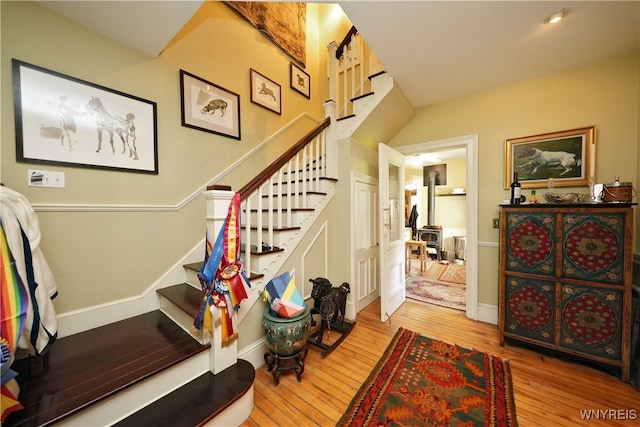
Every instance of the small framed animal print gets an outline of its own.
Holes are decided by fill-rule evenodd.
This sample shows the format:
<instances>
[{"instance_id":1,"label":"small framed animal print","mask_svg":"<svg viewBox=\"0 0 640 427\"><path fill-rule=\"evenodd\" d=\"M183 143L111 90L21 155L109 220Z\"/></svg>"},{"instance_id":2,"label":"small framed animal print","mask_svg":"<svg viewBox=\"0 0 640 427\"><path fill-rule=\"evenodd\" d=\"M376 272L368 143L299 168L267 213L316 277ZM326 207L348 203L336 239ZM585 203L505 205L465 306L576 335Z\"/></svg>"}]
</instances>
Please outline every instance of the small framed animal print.
<instances>
[{"instance_id":1,"label":"small framed animal print","mask_svg":"<svg viewBox=\"0 0 640 427\"><path fill-rule=\"evenodd\" d=\"M505 150L506 155L504 185L505 189L509 187L514 173L518 173L518 179L523 188L543 188L548 186L549 179L553 178L554 186L579 186L588 185L589 177L593 177L595 173L595 160L596 126L523 137L507 139Z\"/></svg>"},{"instance_id":2,"label":"small framed animal print","mask_svg":"<svg viewBox=\"0 0 640 427\"><path fill-rule=\"evenodd\" d=\"M180 81L182 112L182 126L188 127L220 135L239 140L241 139L240 112L240 99L239 95L220 86L180 69Z\"/></svg>"},{"instance_id":3,"label":"small framed animal print","mask_svg":"<svg viewBox=\"0 0 640 427\"><path fill-rule=\"evenodd\" d=\"M278 114L281 114L282 110L281 97L281 86L275 82L253 69L250 69L250 82L251 102L261 106Z\"/></svg>"},{"instance_id":4,"label":"small framed animal print","mask_svg":"<svg viewBox=\"0 0 640 427\"><path fill-rule=\"evenodd\" d=\"M310 75L308 74L294 63L292 61L290 67L290 87L298 92L307 98L310 98Z\"/></svg>"},{"instance_id":5,"label":"small framed animal print","mask_svg":"<svg viewBox=\"0 0 640 427\"><path fill-rule=\"evenodd\" d=\"M158 174L157 136L157 106L154 102L21 61L12 59L16 144L16 160L20 162L58 165Z\"/></svg>"}]
</instances>

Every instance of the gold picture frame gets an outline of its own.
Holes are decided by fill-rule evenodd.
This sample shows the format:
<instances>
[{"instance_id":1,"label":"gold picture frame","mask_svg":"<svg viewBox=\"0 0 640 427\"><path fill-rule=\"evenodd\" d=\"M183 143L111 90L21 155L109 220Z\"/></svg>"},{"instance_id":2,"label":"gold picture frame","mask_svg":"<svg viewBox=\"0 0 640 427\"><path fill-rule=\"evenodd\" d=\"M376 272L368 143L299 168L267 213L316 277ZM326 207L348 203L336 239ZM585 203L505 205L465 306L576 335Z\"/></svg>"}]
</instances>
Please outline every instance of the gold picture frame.
<instances>
[{"instance_id":1,"label":"gold picture frame","mask_svg":"<svg viewBox=\"0 0 640 427\"><path fill-rule=\"evenodd\" d=\"M516 138L507 139L505 145L505 164L504 189L509 188L514 173L518 172L518 179L523 188L547 188L549 178L553 178L555 187L586 186L589 182L589 177L595 175L595 160L596 126L589 126L575 129Z\"/></svg>"}]
</instances>

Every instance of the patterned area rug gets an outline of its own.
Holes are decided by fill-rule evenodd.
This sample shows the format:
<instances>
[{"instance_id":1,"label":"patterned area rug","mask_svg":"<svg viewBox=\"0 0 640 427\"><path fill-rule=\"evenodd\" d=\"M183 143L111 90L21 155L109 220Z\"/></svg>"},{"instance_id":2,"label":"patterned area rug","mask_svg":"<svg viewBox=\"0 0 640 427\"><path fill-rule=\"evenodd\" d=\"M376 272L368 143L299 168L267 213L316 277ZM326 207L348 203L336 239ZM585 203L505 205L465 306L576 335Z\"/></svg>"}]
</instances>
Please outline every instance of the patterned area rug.
<instances>
[{"instance_id":1,"label":"patterned area rug","mask_svg":"<svg viewBox=\"0 0 640 427\"><path fill-rule=\"evenodd\" d=\"M489 354L430 339L405 329L400 328L369 377L354 397L343 417L338 422L337 426L449 426L456 427L489 426L504 427L517 426L510 368L508 362Z\"/></svg>"},{"instance_id":2,"label":"patterned area rug","mask_svg":"<svg viewBox=\"0 0 640 427\"><path fill-rule=\"evenodd\" d=\"M455 283L465 285L466 283L466 265L454 264L448 264L437 279L441 281Z\"/></svg>"},{"instance_id":3,"label":"patterned area rug","mask_svg":"<svg viewBox=\"0 0 640 427\"><path fill-rule=\"evenodd\" d=\"M419 276L408 276L405 283L406 287L406 297L425 302L437 305L460 310L466 310L466 286L462 284L432 280Z\"/></svg>"}]
</instances>

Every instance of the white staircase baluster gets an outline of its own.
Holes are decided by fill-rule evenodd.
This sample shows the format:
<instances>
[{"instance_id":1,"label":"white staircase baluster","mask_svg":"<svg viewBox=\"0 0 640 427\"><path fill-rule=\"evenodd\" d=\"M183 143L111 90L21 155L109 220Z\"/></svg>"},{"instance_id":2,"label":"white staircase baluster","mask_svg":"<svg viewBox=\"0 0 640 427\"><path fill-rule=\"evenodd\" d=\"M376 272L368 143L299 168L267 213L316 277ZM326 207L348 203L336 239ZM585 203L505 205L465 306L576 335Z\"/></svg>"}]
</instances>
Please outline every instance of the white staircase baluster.
<instances>
[{"instance_id":1,"label":"white staircase baluster","mask_svg":"<svg viewBox=\"0 0 640 427\"><path fill-rule=\"evenodd\" d=\"M273 202L274 192L274 183L273 176L268 179L268 206L267 223L268 221L267 243L270 247L274 248L274 231L273 210L274 206Z\"/></svg>"},{"instance_id":2,"label":"white staircase baluster","mask_svg":"<svg viewBox=\"0 0 640 427\"><path fill-rule=\"evenodd\" d=\"M350 100L358 96L357 87L356 77L356 73L353 55L354 55L353 46L354 48L353 37L347 48L348 58L348 71L351 76L351 93Z\"/></svg>"},{"instance_id":3,"label":"white staircase baluster","mask_svg":"<svg viewBox=\"0 0 640 427\"><path fill-rule=\"evenodd\" d=\"M283 168L280 168L277 173L277 195L276 193L277 201L277 223L278 227L283 227L283 215L282 211L283 207L282 203L283 185L282 176L283 178Z\"/></svg>"},{"instance_id":4,"label":"white staircase baluster","mask_svg":"<svg viewBox=\"0 0 640 427\"><path fill-rule=\"evenodd\" d=\"M319 137L315 137L311 144L312 148L312 153L313 163L315 167L313 177L314 175L313 184L314 182L313 189L315 191L320 191L320 185L319 187L320 179L319 181L320 175L320 168L318 152Z\"/></svg>"},{"instance_id":5,"label":"white staircase baluster","mask_svg":"<svg viewBox=\"0 0 640 427\"><path fill-rule=\"evenodd\" d=\"M300 170L300 154L299 152L294 156L295 158L295 177L293 178L294 182L293 190L295 199L294 200L294 207L298 208L302 206L299 199L299 182L298 178Z\"/></svg>"},{"instance_id":6,"label":"white staircase baluster","mask_svg":"<svg viewBox=\"0 0 640 427\"><path fill-rule=\"evenodd\" d=\"M286 220L287 226L291 226L292 220L292 197L286 197L287 207L287 216ZM293 161L292 159L287 162L287 193L291 192L291 186L290 184L292 174L293 176L292 169L292 165ZM284 195L284 190L283 193Z\"/></svg>"},{"instance_id":7,"label":"white staircase baluster","mask_svg":"<svg viewBox=\"0 0 640 427\"><path fill-rule=\"evenodd\" d=\"M356 61L359 66L359 79L360 85L359 94L364 94L364 87L366 82L365 77L365 70L362 62L363 50L363 39L358 32L354 37L356 43L357 41L357 46ZM355 64L354 67L355 69Z\"/></svg>"},{"instance_id":8,"label":"white staircase baluster","mask_svg":"<svg viewBox=\"0 0 640 427\"><path fill-rule=\"evenodd\" d=\"M327 166L327 137L328 135L326 130L318 136L320 137L319 152L320 164L322 165L321 169L322 173L322 176L329 177L334 176L329 173ZM337 176L337 174L334 175Z\"/></svg>"},{"instance_id":9,"label":"white staircase baluster","mask_svg":"<svg viewBox=\"0 0 640 427\"><path fill-rule=\"evenodd\" d=\"M342 97L341 116L346 116L349 114L348 109L349 102L348 93L348 84L346 68L346 56L343 54L342 58L340 58L342 77L342 85L340 86Z\"/></svg>"},{"instance_id":10,"label":"white staircase baluster","mask_svg":"<svg viewBox=\"0 0 640 427\"><path fill-rule=\"evenodd\" d=\"M308 170L310 166L308 160L307 151L308 153L308 146L305 146L301 151L302 172L300 181L301 189L301 197L302 203L304 203L303 207L307 207L306 197L307 191L307 186Z\"/></svg>"},{"instance_id":11,"label":"white staircase baluster","mask_svg":"<svg viewBox=\"0 0 640 427\"><path fill-rule=\"evenodd\" d=\"M262 235L262 229L263 219L261 214L258 214L256 222L256 238L257 252L260 253L262 252L262 244L263 240ZM263 204L263 187L264 186L260 185L257 191L257 212L260 213L262 212Z\"/></svg>"}]
</instances>

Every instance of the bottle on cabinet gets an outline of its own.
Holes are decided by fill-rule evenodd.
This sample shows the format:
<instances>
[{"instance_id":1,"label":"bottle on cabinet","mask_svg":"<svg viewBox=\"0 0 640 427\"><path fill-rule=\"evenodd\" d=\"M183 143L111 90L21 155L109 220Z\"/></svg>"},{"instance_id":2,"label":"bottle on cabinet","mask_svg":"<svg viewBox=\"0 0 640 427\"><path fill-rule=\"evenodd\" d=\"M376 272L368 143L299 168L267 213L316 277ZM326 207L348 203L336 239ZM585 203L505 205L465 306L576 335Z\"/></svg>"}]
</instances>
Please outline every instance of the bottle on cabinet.
<instances>
[{"instance_id":1,"label":"bottle on cabinet","mask_svg":"<svg viewBox=\"0 0 640 427\"><path fill-rule=\"evenodd\" d=\"M510 187L510 204L513 205L519 205L521 202L521 185L518 180L518 174L516 171L513 175L513 180Z\"/></svg>"}]
</instances>

